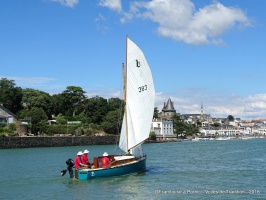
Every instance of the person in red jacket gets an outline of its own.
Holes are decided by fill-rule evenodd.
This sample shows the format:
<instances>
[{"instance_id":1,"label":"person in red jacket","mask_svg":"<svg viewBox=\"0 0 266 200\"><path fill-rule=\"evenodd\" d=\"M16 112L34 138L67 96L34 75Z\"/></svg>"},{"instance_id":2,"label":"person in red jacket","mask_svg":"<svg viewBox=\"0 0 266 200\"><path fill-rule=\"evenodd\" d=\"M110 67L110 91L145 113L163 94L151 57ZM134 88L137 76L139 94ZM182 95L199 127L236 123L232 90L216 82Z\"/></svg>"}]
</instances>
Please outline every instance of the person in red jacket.
<instances>
[{"instance_id":1,"label":"person in red jacket","mask_svg":"<svg viewBox=\"0 0 266 200\"><path fill-rule=\"evenodd\" d=\"M84 150L82 157L82 164L90 166L90 162L88 156L89 151L88 150Z\"/></svg>"},{"instance_id":2,"label":"person in red jacket","mask_svg":"<svg viewBox=\"0 0 266 200\"><path fill-rule=\"evenodd\" d=\"M108 166L110 163L110 158L109 160L107 152L104 152L103 157L101 160L102 164L102 166L103 168Z\"/></svg>"},{"instance_id":3,"label":"person in red jacket","mask_svg":"<svg viewBox=\"0 0 266 200\"><path fill-rule=\"evenodd\" d=\"M77 154L77 155L75 159L75 165L74 163L75 169L75 178L79 179L78 178L78 169L82 167L87 167L87 165L83 164L82 163L82 155L83 155L82 151L79 151Z\"/></svg>"}]
</instances>

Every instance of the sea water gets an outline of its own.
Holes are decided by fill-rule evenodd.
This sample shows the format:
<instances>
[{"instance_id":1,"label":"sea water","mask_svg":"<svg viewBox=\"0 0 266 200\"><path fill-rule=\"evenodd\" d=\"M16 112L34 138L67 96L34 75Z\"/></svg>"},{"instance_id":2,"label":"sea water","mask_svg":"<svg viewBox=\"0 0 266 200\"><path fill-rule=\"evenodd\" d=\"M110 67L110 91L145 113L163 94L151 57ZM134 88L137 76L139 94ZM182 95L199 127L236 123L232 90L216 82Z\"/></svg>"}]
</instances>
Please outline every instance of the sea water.
<instances>
[{"instance_id":1,"label":"sea water","mask_svg":"<svg viewBox=\"0 0 266 200\"><path fill-rule=\"evenodd\" d=\"M74 159L78 151L82 151L86 149L90 151L89 155L90 161L95 156L102 155L106 150L109 154L118 153L116 145L103 145L47 148L0 149L0 199L115 199L233 199L266 199L266 139L252 139L250 140L208 141L189 142L150 143L143 145L143 149L147 156L147 171L143 173L128 175L118 177L102 178L90 180L77 180L69 178L68 173L64 176L60 176L60 171L66 168L65 161L69 158Z\"/></svg>"}]
</instances>

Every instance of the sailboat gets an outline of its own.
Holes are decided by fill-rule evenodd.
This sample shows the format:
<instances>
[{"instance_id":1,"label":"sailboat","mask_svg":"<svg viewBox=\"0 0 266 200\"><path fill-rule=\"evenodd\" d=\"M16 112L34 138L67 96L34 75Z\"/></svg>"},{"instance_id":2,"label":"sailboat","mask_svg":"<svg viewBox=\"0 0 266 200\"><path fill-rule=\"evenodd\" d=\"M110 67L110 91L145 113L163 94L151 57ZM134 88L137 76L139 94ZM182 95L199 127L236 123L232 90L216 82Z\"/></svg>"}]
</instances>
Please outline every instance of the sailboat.
<instances>
[{"instance_id":1,"label":"sailboat","mask_svg":"<svg viewBox=\"0 0 266 200\"><path fill-rule=\"evenodd\" d=\"M103 167L101 162L102 156L96 157L93 158L93 164L94 168L82 168L78 170L78 179L90 179L100 177L109 177L141 172L146 170L146 161L147 157L142 150L141 145L149 136L154 110L155 90L151 71L143 53L139 47L126 36L126 61L123 67L124 98L124 114L119 143L119 148L125 152L121 155L107 155L111 162L107 167Z\"/></svg>"}]
</instances>

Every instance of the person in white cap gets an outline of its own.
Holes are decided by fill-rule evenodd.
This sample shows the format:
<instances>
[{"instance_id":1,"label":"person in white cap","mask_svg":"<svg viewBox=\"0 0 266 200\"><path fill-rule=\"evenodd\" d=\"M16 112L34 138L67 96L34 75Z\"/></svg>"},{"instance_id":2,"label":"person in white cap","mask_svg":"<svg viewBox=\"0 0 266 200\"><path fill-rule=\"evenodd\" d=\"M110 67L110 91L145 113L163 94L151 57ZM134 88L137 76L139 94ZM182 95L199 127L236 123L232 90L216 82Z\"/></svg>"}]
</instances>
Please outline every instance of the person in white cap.
<instances>
[{"instance_id":1,"label":"person in white cap","mask_svg":"<svg viewBox=\"0 0 266 200\"><path fill-rule=\"evenodd\" d=\"M88 156L89 151L88 150L84 150L82 157L82 164L90 166L90 162Z\"/></svg>"},{"instance_id":2,"label":"person in white cap","mask_svg":"<svg viewBox=\"0 0 266 200\"><path fill-rule=\"evenodd\" d=\"M102 162L102 166L103 168L108 166L110 163L110 159L108 157L108 153L106 152L104 152L103 157L101 160Z\"/></svg>"},{"instance_id":3,"label":"person in white cap","mask_svg":"<svg viewBox=\"0 0 266 200\"><path fill-rule=\"evenodd\" d=\"M78 178L78 169L82 167L86 167L86 165L82 164L82 158L83 152L81 151L80 150L77 154L76 159L75 157L75 162L74 167L75 165L75 178Z\"/></svg>"}]
</instances>

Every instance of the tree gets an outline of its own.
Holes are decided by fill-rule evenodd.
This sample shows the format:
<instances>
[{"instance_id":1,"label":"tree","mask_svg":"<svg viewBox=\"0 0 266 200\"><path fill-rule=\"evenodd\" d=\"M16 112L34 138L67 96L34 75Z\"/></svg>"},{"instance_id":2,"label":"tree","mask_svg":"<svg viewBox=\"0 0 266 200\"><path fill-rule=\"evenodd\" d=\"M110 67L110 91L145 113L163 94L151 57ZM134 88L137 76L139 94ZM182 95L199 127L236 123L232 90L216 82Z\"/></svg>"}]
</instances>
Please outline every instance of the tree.
<instances>
[{"instance_id":1,"label":"tree","mask_svg":"<svg viewBox=\"0 0 266 200\"><path fill-rule=\"evenodd\" d=\"M21 104L22 94L22 89L19 87L14 87L16 86L14 82L14 80L9 80L5 78L2 78L0 81L0 105L2 104L3 106L15 114L22 108Z\"/></svg>"},{"instance_id":2,"label":"tree","mask_svg":"<svg viewBox=\"0 0 266 200\"><path fill-rule=\"evenodd\" d=\"M72 116L75 116L78 109L82 110L83 104L83 102L85 98L85 93L81 87L73 86L68 86L66 90L62 92L63 100L68 109L72 114Z\"/></svg>"},{"instance_id":3,"label":"tree","mask_svg":"<svg viewBox=\"0 0 266 200\"><path fill-rule=\"evenodd\" d=\"M219 123L215 122L213 125L213 127L219 127L221 125Z\"/></svg>"},{"instance_id":4,"label":"tree","mask_svg":"<svg viewBox=\"0 0 266 200\"><path fill-rule=\"evenodd\" d=\"M159 112L158 107L155 107L154 110L153 118L157 119L158 117L159 119Z\"/></svg>"},{"instance_id":5,"label":"tree","mask_svg":"<svg viewBox=\"0 0 266 200\"><path fill-rule=\"evenodd\" d=\"M8 126L9 130L13 131L14 133L16 130L16 124L14 123L10 123Z\"/></svg>"},{"instance_id":6,"label":"tree","mask_svg":"<svg viewBox=\"0 0 266 200\"><path fill-rule=\"evenodd\" d=\"M19 119L23 119L28 117L26 116L29 116L28 112L29 114L29 110L27 109L23 109L21 110L17 113L17 117L18 115Z\"/></svg>"},{"instance_id":7,"label":"tree","mask_svg":"<svg viewBox=\"0 0 266 200\"><path fill-rule=\"evenodd\" d=\"M51 97L48 93L41 91L33 89L27 88L28 89L24 89L23 92L22 104L26 110L30 110L32 107L36 107L41 108L46 111L47 116L51 117L53 109L52 104Z\"/></svg>"},{"instance_id":8,"label":"tree","mask_svg":"<svg viewBox=\"0 0 266 200\"><path fill-rule=\"evenodd\" d=\"M86 101L84 108L85 115L90 118L90 120L92 123L101 124L102 121L103 123L103 119L105 116L107 112L108 114L108 105L107 100L101 97L97 96L92 98L91 98Z\"/></svg>"},{"instance_id":9,"label":"tree","mask_svg":"<svg viewBox=\"0 0 266 200\"><path fill-rule=\"evenodd\" d=\"M61 114L59 114L58 116L57 114L56 120L57 124L64 125L68 124L67 123L67 119Z\"/></svg>"},{"instance_id":10,"label":"tree","mask_svg":"<svg viewBox=\"0 0 266 200\"><path fill-rule=\"evenodd\" d=\"M104 120L101 124L101 126L106 133L115 134L120 133L121 126L122 122L122 118L121 113L119 109L115 110L117 111L112 111L108 112L106 116L105 115Z\"/></svg>"},{"instance_id":11,"label":"tree","mask_svg":"<svg viewBox=\"0 0 266 200\"><path fill-rule=\"evenodd\" d=\"M191 124L190 124L180 121L174 121L174 133L178 135L178 134L182 134L182 133L186 132L186 135L192 135L196 133L199 133L199 129L195 126L197 125Z\"/></svg>"},{"instance_id":12,"label":"tree","mask_svg":"<svg viewBox=\"0 0 266 200\"><path fill-rule=\"evenodd\" d=\"M172 120L175 121L182 121L182 117L180 113L176 113L172 116Z\"/></svg>"},{"instance_id":13,"label":"tree","mask_svg":"<svg viewBox=\"0 0 266 200\"><path fill-rule=\"evenodd\" d=\"M45 125L47 122L48 118L46 114L42 108L32 107L28 114L28 117L31 117L31 129L32 133L36 133L35 134L40 131L41 132L45 130Z\"/></svg>"},{"instance_id":14,"label":"tree","mask_svg":"<svg viewBox=\"0 0 266 200\"><path fill-rule=\"evenodd\" d=\"M56 116L60 114L63 115L67 115L68 113L68 107L65 102L67 102L67 99L66 101L64 94L63 96L61 92L60 94L56 94L52 96L51 100L53 109L53 114Z\"/></svg>"},{"instance_id":15,"label":"tree","mask_svg":"<svg viewBox=\"0 0 266 200\"><path fill-rule=\"evenodd\" d=\"M153 130L149 135L149 139L152 140L154 140L155 142L156 138L156 134Z\"/></svg>"},{"instance_id":16,"label":"tree","mask_svg":"<svg viewBox=\"0 0 266 200\"><path fill-rule=\"evenodd\" d=\"M227 117L228 121L234 121L234 117L231 115L230 115Z\"/></svg>"},{"instance_id":17,"label":"tree","mask_svg":"<svg viewBox=\"0 0 266 200\"><path fill-rule=\"evenodd\" d=\"M108 109L109 111L113 111L118 109L122 110L124 107L123 105L124 101L118 98L111 98L109 99L108 100Z\"/></svg>"}]
</instances>

